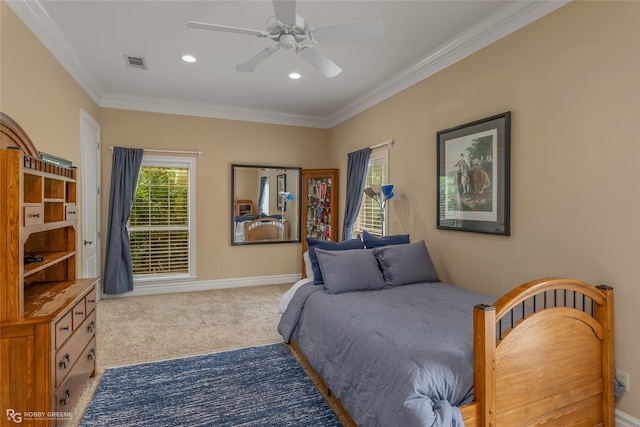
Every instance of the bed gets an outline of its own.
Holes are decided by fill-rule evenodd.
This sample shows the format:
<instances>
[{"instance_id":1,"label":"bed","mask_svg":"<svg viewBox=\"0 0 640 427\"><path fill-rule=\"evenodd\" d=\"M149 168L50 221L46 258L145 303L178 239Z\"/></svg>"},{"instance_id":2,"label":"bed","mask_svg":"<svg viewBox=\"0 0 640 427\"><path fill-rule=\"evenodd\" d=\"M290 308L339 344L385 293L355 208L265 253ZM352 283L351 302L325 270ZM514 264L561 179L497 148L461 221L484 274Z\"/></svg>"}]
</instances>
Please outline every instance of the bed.
<instances>
[{"instance_id":1,"label":"bed","mask_svg":"<svg viewBox=\"0 0 640 427\"><path fill-rule=\"evenodd\" d=\"M278 329L345 425L372 426L524 426L539 425L614 426L613 290L605 285L596 287L575 279L555 278L538 279L519 286L498 299L439 282L424 242L357 248L357 242L346 248L311 248L314 279L302 281L290 292Z\"/></svg>"}]
</instances>

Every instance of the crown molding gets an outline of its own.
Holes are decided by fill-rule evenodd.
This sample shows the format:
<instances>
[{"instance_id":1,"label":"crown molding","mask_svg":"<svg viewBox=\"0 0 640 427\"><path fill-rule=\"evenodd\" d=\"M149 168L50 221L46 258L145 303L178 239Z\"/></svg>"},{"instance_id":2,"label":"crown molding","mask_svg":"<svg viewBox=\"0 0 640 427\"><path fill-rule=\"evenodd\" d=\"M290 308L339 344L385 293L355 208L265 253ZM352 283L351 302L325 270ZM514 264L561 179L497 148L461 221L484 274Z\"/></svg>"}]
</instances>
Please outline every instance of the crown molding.
<instances>
[{"instance_id":1,"label":"crown molding","mask_svg":"<svg viewBox=\"0 0 640 427\"><path fill-rule=\"evenodd\" d=\"M148 97L135 97L123 94L108 94L101 97L99 105L105 108L112 108L139 111L172 114L201 117L284 125L318 128L328 128L328 122L324 119L311 116L306 116L270 110L241 108L207 103L198 103L189 101Z\"/></svg>"},{"instance_id":2,"label":"crown molding","mask_svg":"<svg viewBox=\"0 0 640 427\"><path fill-rule=\"evenodd\" d=\"M470 28L465 32L436 49L426 57L398 75L328 116L323 117L293 114L269 110L250 109L205 103L195 103L182 100L134 97L121 94L107 94L84 68L71 46L66 40L56 25L41 5L40 0L5 0L6 2L94 101L101 107L233 120L318 128L330 128L354 116L388 98L450 66L483 48L567 4L571 0L549 0L515 1Z\"/></svg>"},{"instance_id":3,"label":"crown molding","mask_svg":"<svg viewBox=\"0 0 640 427\"><path fill-rule=\"evenodd\" d=\"M373 91L353 101L327 119L331 127L340 123L448 67L523 27L571 2L571 0L560 0L556 1L542 0L534 1L520 1L512 3L507 7L501 9L488 18L471 27L465 32L434 50L426 57Z\"/></svg>"}]
</instances>

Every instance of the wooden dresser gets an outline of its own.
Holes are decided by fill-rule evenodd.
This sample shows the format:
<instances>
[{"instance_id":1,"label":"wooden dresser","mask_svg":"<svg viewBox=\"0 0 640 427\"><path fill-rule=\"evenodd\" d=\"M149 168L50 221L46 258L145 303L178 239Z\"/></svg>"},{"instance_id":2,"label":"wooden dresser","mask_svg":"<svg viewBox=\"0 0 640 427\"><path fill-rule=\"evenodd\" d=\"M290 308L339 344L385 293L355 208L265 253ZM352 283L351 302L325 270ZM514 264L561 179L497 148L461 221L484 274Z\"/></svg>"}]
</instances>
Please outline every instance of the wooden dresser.
<instances>
[{"instance_id":1,"label":"wooden dresser","mask_svg":"<svg viewBox=\"0 0 640 427\"><path fill-rule=\"evenodd\" d=\"M22 128L9 117L0 113L0 278L0 394L2 425L39 426L53 426L65 424L89 377L95 374L95 353L96 307L98 278L76 279L76 169L43 160Z\"/></svg>"}]
</instances>

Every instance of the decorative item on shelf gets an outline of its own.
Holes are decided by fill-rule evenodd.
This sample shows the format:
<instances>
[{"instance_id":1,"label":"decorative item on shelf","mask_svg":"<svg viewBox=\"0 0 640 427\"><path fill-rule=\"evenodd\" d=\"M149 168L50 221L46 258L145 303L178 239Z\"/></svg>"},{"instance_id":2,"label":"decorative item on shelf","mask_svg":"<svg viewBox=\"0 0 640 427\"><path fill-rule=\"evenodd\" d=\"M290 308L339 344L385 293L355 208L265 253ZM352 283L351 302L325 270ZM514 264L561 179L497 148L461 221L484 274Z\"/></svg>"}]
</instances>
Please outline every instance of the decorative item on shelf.
<instances>
[{"instance_id":1,"label":"decorative item on shelf","mask_svg":"<svg viewBox=\"0 0 640 427\"><path fill-rule=\"evenodd\" d=\"M42 262L45 260L45 256L39 255L28 255L24 257L24 264L29 264L33 263Z\"/></svg>"},{"instance_id":2,"label":"decorative item on shelf","mask_svg":"<svg viewBox=\"0 0 640 427\"><path fill-rule=\"evenodd\" d=\"M46 153L40 151L39 153L42 160L48 163L50 163L67 169L72 167L73 165L71 161L63 158Z\"/></svg>"},{"instance_id":3,"label":"decorative item on shelf","mask_svg":"<svg viewBox=\"0 0 640 427\"><path fill-rule=\"evenodd\" d=\"M382 231L382 235L384 236L386 232L385 221L385 210L387 201L393 198L395 195L393 192L394 185L390 184L385 185L377 184L371 184L370 186L364 189L364 193L369 197L375 201L378 205L380 209L380 219Z\"/></svg>"}]
</instances>

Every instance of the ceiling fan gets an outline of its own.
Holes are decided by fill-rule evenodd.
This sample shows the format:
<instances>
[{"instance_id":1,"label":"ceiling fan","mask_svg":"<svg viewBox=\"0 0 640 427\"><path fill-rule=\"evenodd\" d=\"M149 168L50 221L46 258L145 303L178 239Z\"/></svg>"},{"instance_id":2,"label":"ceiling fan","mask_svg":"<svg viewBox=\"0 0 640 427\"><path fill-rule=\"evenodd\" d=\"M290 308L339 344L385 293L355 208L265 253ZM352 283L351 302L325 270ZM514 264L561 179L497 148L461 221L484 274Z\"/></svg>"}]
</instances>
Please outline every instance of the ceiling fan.
<instances>
[{"instance_id":1,"label":"ceiling fan","mask_svg":"<svg viewBox=\"0 0 640 427\"><path fill-rule=\"evenodd\" d=\"M309 26L305 18L296 14L296 0L272 0L275 14L266 21L266 30L256 30L199 22L188 22L185 26L192 28L250 35L262 38L270 38L277 44L265 48L244 64L237 65L235 70L243 72L252 72L261 63L274 53L281 49L295 49L296 53L329 78L339 75L343 71L340 67L311 45L319 43L356 42L375 41L384 35L384 28L380 22L365 22L314 27Z\"/></svg>"}]
</instances>

